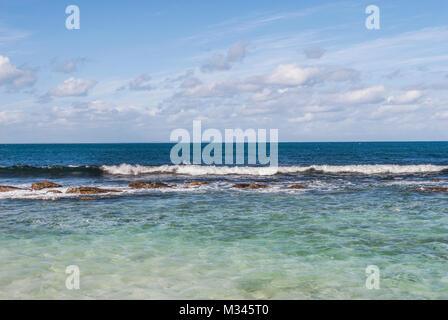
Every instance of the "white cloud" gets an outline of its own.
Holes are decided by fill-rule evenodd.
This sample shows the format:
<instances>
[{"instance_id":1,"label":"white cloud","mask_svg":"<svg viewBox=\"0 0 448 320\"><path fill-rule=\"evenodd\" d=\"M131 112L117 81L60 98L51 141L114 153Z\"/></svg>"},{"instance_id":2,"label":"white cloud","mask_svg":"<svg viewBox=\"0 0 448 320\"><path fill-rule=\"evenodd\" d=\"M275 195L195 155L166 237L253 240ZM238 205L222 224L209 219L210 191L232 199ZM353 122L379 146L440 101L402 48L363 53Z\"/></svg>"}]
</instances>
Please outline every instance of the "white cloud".
<instances>
[{"instance_id":1,"label":"white cloud","mask_svg":"<svg viewBox=\"0 0 448 320\"><path fill-rule=\"evenodd\" d=\"M54 71L64 73L71 73L77 71L79 65L85 62L87 58L75 58L77 59L73 59L62 62L55 62L53 68Z\"/></svg>"},{"instance_id":2,"label":"white cloud","mask_svg":"<svg viewBox=\"0 0 448 320\"><path fill-rule=\"evenodd\" d=\"M156 108L149 108L137 105L129 104L118 104L114 102L99 100L95 100L85 103L80 103L69 106L52 106L52 113L53 119L59 120L63 119L65 121L83 123L89 121L99 121L119 122L123 121L130 122L136 122L142 117L153 117L160 113L160 110Z\"/></svg>"},{"instance_id":3,"label":"white cloud","mask_svg":"<svg viewBox=\"0 0 448 320\"><path fill-rule=\"evenodd\" d=\"M215 81L196 86L192 88L187 89L183 91L182 95L196 98L217 97L230 97L245 92L250 92L258 90L260 87L260 85L249 81L242 81L238 79L227 79L229 80Z\"/></svg>"},{"instance_id":4,"label":"white cloud","mask_svg":"<svg viewBox=\"0 0 448 320\"><path fill-rule=\"evenodd\" d=\"M16 89L20 89L34 84L36 80L35 72L29 68L23 67L17 67L12 63L8 57L2 56L0 54L0 86L5 85L11 88Z\"/></svg>"},{"instance_id":5,"label":"white cloud","mask_svg":"<svg viewBox=\"0 0 448 320\"><path fill-rule=\"evenodd\" d=\"M136 113L141 115L154 116L161 111L155 108L151 109L135 105L119 104L114 103L101 100L94 100L87 105L88 110L98 114L103 113L109 113L113 112L120 113Z\"/></svg>"},{"instance_id":6,"label":"white cloud","mask_svg":"<svg viewBox=\"0 0 448 320\"><path fill-rule=\"evenodd\" d=\"M252 100L255 101L264 101L268 99L272 92L272 90L268 88L264 88L261 92L258 92L252 95Z\"/></svg>"},{"instance_id":7,"label":"white cloud","mask_svg":"<svg viewBox=\"0 0 448 320\"><path fill-rule=\"evenodd\" d=\"M448 119L448 111L441 111L443 112L439 112L434 115L436 117L434 118L441 119L439 118L444 119Z\"/></svg>"},{"instance_id":8,"label":"white cloud","mask_svg":"<svg viewBox=\"0 0 448 320\"><path fill-rule=\"evenodd\" d=\"M321 75L321 80L325 81L329 81L329 80L338 82L339 81L353 81L358 79L360 75L360 73L356 70L349 68L344 68L338 67L340 68L328 68L328 70L323 72L322 77Z\"/></svg>"},{"instance_id":9,"label":"white cloud","mask_svg":"<svg viewBox=\"0 0 448 320\"><path fill-rule=\"evenodd\" d=\"M201 72L209 73L217 71L230 70L234 64L234 63L238 62L242 62L246 54L247 46L244 42L238 40L233 46L229 48L226 57L222 54L214 54L207 63L201 66Z\"/></svg>"},{"instance_id":10,"label":"white cloud","mask_svg":"<svg viewBox=\"0 0 448 320\"><path fill-rule=\"evenodd\" d=\"M148 74L142 74L137 77L133 79L129 82L129 89L133 91L148 91L152 89L150 84L149 83L149 82L151 78Z\"/></svg>"},{"instance_id":11,"label":"white cloud","mask_svg":"<svg viewBox=\"0 0 448 320\"><path fill-rule=\"evenodd\" d=\"M372 103L376 103L384 100L385 90L384 86L378 85L362 89L350 91L337 95L334 100L340 103L353 104L359 104L363 103L367 104Z\"/></svg>"},{"instance_id":12,"label":"white cloud","mask_svg":"<svg viewBox=\"0 0 448 320\"><path fill-rule=\"evenodd\" d=\"M288 122L296 123L300 123L307 122L311 121L314 117L312 113L306 113L304 116L300 117L292 118L288 119Z\"/></svg>"},{"instance_id":13,"label":"white cloud","mask_svg":"<svg viewBox=\"0 0 448 320\"><path fill-rule=\"evenodd\" d=\"M244 58L246 54L247 45L243 42L239 41L236 43L228 50L227 55L227 60L229 63L236 62L241 62Z\"/></svg>"},{"instance_id":14,"label":"white cloud","mask_svg":"<svg viewBox=\"0 0 448 320\"><path fill-rule=\"evenodd\" d=\"M201 66L201 71L204 72L208 73L218 71L229 70L231 67L227 60L226 59L222 54L216 54L212 56L208 62Z\"/></svg>"},{"instance_id":15,"label":"white cloud","mask_svg":"<svg viewBox=\"0 0 448 320\"><path fill-rule=\"evenodd\" d=\"M191 77L189 78L184 79L180 85L181 88L193 88L203 83L196 77Z\"/></svg>"},{"instance_id":16,"label":"white cloud","mask_svg":"<svg viewBox=\"0 0 448 320\"><path fill-rule=\"evenodd\" d=\"M313 92L318 96L316 91L308 92L308 98L306 95L298 97L313 85L330 81L339 82L357 79L360 75L357 71L348 68L320 66L322 67L301 67L294 63L292 64L280 64L274 70L269 73L250 76L243 78L232 78L221 80L215 80L205 83L195 83L185 88L181 86L182 91L175 94L167 101L164 104L164 109L170 108L170 106L176 105L179 110L178 104L194 106L200 102L193 99L220 99L224 98L229 99L233 98L233 102L247 103L254 102L263 104L267 108L267 104L276 106L282 104L289 107L298 105L298 102L307 99L313 98L315 101L306 100L310 103L321 103L313 97ZM222 103L222 101L214 101L213 105ZM329 94L322 94L324 98ZM189 101L184 101L187 97ZM332 103L334 99L332 96Z\"/></svg>"},{"instance_id":17,"label":"white cloud","mask_svg":"<svg viewBox=\"0 0 448 320\"><path fill-rule=\"evenodd\" d=\"M169 77L165 78L164 83L168 84L164 87L167 88L172 88L172 84L175 83L179 83L179 87L183 89L188 89L193 88L203 83L202 82L202 81L195 76L195 71L194 69L190 69L175 77Z\"/></svg>"},{"instance_id":18,"label":"white cloud","mask_svg":"<svg viewBox=\"0 0 448 320\"><path fill-rule=\"evenodd\" d=\"M294 63L292 64L282 64L277 67L273 72L269 74L265 77L265 81L267 84L271 84L289 86L297 86L305 84L314 78L319 73L319 69L315 67L309 67L301 68Z\"/></svg>"},{"instance_id":19,"label":"white cloud","mask_svg":"<svg viewBox=\"0 0 448 320\"><path fill-rule=\"evenodd\" d=\"M54 88L50 90L48 94L51 96L61 97L76 96L86 96L89 90L93 88L97 83L96 81L92 80L70 77L64 81Z\"/></svg>"},{"instance_id":20,"label":"white cloud","mask_svg":"<svg viewBox=\"0 0 448 320\"><path fill-rule=\"evenodd\" d=\"M6 110L8 111L0 111L0 123L5 124L15 123L20 121L22 117L21 113L16 111L10 111Z\"/></svg>"},{"instance_id":21,"label":"white cloud","mask_svg":"<svg viewBox=\"0 0 448 320\"><path fill-rule=\"evenodd\" d=\"M393 104L407 104L412 103L417 101L423 96L423 92L422 92L418 90L410 90L401 95L397 96L391 96L387 98L387 102Z\"/></svg>"},{"instance_id":22,"label":"white cloud","mask_svg":"<svg viewBox=\"0 0 448 320\"><path fill-rule=\"evenodd\" d=\"M414 111L419 109L420 107L420 105L410 104L412 105L383 105L379 107L377 111L381 113L386 112L397 113Z\"/></svg>"}]
</instances>

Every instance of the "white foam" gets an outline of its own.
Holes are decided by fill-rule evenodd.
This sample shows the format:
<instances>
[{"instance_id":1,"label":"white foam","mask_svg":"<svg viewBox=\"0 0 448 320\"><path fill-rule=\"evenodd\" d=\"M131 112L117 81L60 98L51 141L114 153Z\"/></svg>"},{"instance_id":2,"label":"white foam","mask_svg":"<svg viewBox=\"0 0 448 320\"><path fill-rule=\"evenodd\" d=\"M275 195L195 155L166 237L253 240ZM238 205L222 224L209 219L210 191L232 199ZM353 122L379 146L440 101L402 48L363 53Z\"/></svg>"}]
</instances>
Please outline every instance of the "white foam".
<instances>
[{"instance_id":1,"label":"white foam","mask_svg":"<svg viewBox=\"0 0 448 320\"><path fill-rule=\"evenodd\" d=\"M347 165L341 166L323 165L301 166L265 167L259 167L237 166L232 167L226 166L177 165L147 166L138 165L122 164L111 166L101 166L102 170L109 174L116 175L132 175L155 174L160 173L197 176L222 175L242 175L265 176L280 174L289 174L306 172L312 170L335 174L340 173L375 174L401 174L438 172L444 170L448 170L448 166L442 166L426 164L418 165Z\"/></svg>"}]
</instances>

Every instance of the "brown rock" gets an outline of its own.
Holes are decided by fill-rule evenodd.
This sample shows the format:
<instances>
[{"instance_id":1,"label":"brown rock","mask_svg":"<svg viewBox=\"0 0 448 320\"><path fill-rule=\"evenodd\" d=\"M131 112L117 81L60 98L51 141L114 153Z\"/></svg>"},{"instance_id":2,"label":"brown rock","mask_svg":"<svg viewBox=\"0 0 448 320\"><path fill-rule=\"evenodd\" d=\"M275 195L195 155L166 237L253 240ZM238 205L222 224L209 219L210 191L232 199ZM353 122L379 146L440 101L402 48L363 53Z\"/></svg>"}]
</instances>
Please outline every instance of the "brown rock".
<instances>
[{"instance_id":1,"label":"brown rock","mask_svg":"<svg viewBox=\"0 0 448 320\"><path fill-rule=\"evenodd\" d=\"M242 184L236 184L231 187L233 188L249 188L250 184L240 183Z\"/></svg>"},{"instance_id":2,"label":"brown rock","mask_svg":"<svg viewBox=\"0 0 448 320\"><path fill-rule=\"evenodd\" d=\"M150 189L166 187L173 187L176 185L169 185L165 183L161 182L152 182L152 183L149 181L133 181L135 182L131 182L129 185L130 188L139 189Z\"/></svg>"},{"instance_id":3,"label":"brown rock","mask_svg":"<svg viewBox=\"0 0 448 320\"><path fill-rule=\"evenodd\" d=\"M90 195L97 194L112 193L116 193L121 192L121 191L109 189L102 189L94 187L80 187L76 188L70 188L65 192L68 193L73 194Z\"/></svg>"},{"instance_id":4,"label":"brown rock","mask_svg":"<svg viewBox=\"0 0 448 320\"><path fill-rule=\"evenodd\" d=\"M236 184L231 187L236 188L245 188L256 189L269 188L269 186L268 185L254 184L240 183L242 184Z\"/></svg>"},{"instance_id":5,"label":"brown rock","mask_svg":"<svg viewBox=\"0 0 448 320\"><path fill-rule=\"evenodd\" d=\"M37 182L32 184L31 189L32 190L40 190L48 188L58 188L63 186L56 184L52 182L46 181L40 181L42 182Z\"/></svg>"},{"instance_id":6,"label":"brown rock","mask_svg":"<svg viewBox=\"0 0 448 320\"><path fill-rule=\"evenodd\" d=\"M20 188L9 186L0 186L0 192L6 192L18 190L22 190Z\"/></svg>"},{"instance_id":7,"label":"brown rock","mask_svg":"<svg viewBox=\"0 0 448 320\"><path fill-rule=\"evenodd\" d=\"M266 185L254 184L250 184L249 188L254 189L259 189L270 188L270 186Z\"/></svg>"},{"instance_id":8,"label":"brown rock","mask_svg":"<svg viewBox=\"0 0 448 320\"><path fill-rule=\"evenodd\" d=\"M198 186L207 184L211 183L208 181L194 181L186 184L188 185L186 186L191 187Z\"/></svg>"},{"instance_id":9,"label":"brown rock","mask_svg":"<svg viewBox=\"0 0 448 320\"><path fill-rule=\"evenodd\" d=\"M45 193L55 193L59 194L63 192L56 190L50 190Z\"/></svg>"},{"instance_id":10,"label":"brown rock","mask_svg":"<svg viewBox=\"0 0 448 320\"><path fill-rule=\"evenodd\" d=\"M439 182L440 180L436 178L431 180L434 182Z\"/></svg>"},{"instance_id":11,"label":"brown rock","mask_svg":"<svg viewBox=\"0 0 448 320\"><path fill-rule=\"evenodd\" d=\"M423 187L421 188L423 191L438 192L447 192L448 190L448 188L446 187Z\"/></svg>"},{"instance_id":12,"label":"brown rock","mask_svg":"<svg viewBox=\"0 0 448 320\"><path fill-rule=\"evenodd\" d=\"M85 196L80 198L82 200L92 200L96 199L93 197Z\"/></svg>"},{"instance_id":13,"label":"brown rock","mask_svg":"<svg viewBox=\"0 0 448 320\"><path fill-rule=\"evenodd\" d=\"M154 188L169 187L174 187L172 186L162 182L153 182L150 187L150 188Z\"/></svg>"},{"instance_id":14,"label":"brown rock","mask_svg":"<svg viewBox=\"0 0 448 320\"><path fill-rule=\"evenodd\" d=\"M292 185L287 188L289 189L306 189L306 187L302 185Z\"/></svg>"},{"instance_id":15,"label":"brown rock","mask_svg":"<svg viewBox=\"0 0 448 320\"><path fill-rule=\"evenodd\" d=\"M139 189L150 188L151 186L151 182L149 181L131 181L129 185L130 188Z\"/></svg>"}]
</instances>

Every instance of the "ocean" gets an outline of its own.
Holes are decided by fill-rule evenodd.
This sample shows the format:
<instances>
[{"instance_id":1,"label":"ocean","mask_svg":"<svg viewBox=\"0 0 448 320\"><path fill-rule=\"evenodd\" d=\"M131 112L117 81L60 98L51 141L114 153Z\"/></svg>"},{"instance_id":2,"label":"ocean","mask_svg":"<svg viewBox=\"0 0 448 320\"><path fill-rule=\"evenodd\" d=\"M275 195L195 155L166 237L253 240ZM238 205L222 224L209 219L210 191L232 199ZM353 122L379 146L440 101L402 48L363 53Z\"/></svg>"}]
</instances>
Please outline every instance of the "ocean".
<instances>
[{"instance_id":1,"label":"ocean","mask_svg":"<svg viewBox=\"0 0 448 320\"><path fill-rule=\"evenodd\" d=\"M21 188L0 193L0 299L346 299L448 299L448 192L444 191L448 184L448 142L366 142L362 143L280 143L278 151L279 169L274 174L265 167L243 165L231 166L172 165L170 159L171 144L104 144L0 145L0 185ZM120 191L88 196L65 192L79 186L97 187ZM80 288L71 290L66 285L66 268L72 265L79 267ZM366 287L366 268L373 265L379 269L379 289ZM135 189L129 187L130 181L166 182L170 187ZM31 184L44 180L60 184L57 188L34 191L30 190ZM234 188L234 184L256 184L269 186L265 188ZM194 187L186 185L195 181L207 182ZM301 189L290 189L294 185L301 185Z\"/></svg>"}]
</instances>

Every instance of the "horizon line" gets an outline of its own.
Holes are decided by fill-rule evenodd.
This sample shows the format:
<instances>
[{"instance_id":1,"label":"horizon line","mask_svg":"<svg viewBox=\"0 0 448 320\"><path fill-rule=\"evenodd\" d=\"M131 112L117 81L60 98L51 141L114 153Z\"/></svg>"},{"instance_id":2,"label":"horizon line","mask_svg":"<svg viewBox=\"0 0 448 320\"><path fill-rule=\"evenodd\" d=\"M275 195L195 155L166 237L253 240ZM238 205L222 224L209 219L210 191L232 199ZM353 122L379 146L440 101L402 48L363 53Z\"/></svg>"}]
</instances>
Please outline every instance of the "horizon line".
<instances>
[{"instance_id":1,"label":"horizon line","mask_svg":"<svg viewBox=\"0 0 448 320\"><path fill-rule=\"evenodd\" d=\"M8 143L0 142L0 145L56 145L71 144L75 145L77 144L81 145L96 144L176 144L180 142L163 142L157 141L159 142L22 142ZM435 142L448 142L448 140L362 140L358 141L280 141L277 143L340 143L404 143ZM212 141L204 141L201 143L209 143ZM271 142L266 141L267 144ZM220 143L226 143L225 141ZM236 141L231 143L237 143ZM244 143L249 143L245 141Z\"/></svg>"}]
</instances>

